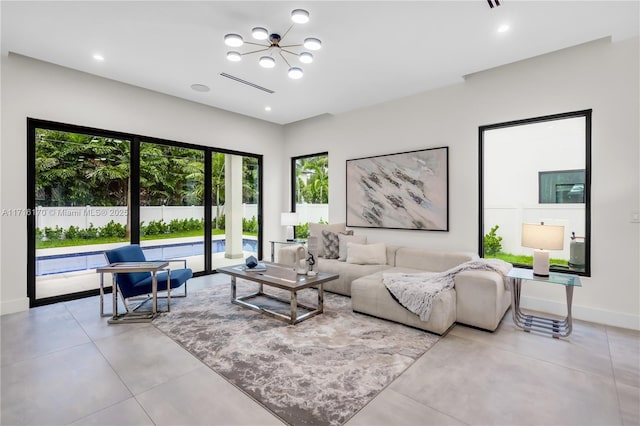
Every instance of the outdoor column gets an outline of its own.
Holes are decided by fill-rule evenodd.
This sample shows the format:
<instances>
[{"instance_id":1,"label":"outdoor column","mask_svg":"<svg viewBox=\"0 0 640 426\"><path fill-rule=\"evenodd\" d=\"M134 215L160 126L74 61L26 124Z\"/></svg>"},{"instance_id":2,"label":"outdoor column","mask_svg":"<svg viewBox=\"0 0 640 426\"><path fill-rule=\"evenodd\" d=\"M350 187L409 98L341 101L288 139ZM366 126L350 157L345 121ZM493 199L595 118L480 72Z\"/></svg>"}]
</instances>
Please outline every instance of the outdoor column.
<instances>
[{"instance_id":1,"label":"outdoor column","mask_svg":"<svg viewBox=\"0 0 640 426\"><path fill-rule=\"evenodd\" d=\"M225 157L225 235L226 241L225 258L233 259L238 258L243 258L242 243L242 237L243 233L242 224L243 211L242 198L242 182L243 178L242 169L242 156L227 154Z\"/></svg>"}]
</instances>

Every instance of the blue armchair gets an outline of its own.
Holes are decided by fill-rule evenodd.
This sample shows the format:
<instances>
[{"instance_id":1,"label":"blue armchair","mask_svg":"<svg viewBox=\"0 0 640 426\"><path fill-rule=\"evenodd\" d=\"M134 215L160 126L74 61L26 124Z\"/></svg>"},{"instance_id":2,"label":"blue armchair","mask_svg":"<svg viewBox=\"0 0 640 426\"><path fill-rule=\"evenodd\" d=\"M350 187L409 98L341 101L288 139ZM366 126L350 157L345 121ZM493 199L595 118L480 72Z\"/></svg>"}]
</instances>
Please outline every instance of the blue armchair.
<instances>
[{"instance_id":1,"label":"blue armchair","mask_svg":"<svg viewBox=\"0 0 640 426\"><path fill-rule=\"evenodd\" d=\"M124 300L123 301L128 313L136 309L142 304L140 304L131 310L126 299L137 296L148 295L152 293L152 274L149 272L138 272L134 273L116 273L116 282L118 289ZM170 291L184 285L184 294L177 296L171 295L171 297L186 297L187 293L187 280L193 277L192 269L186 268L186 260L167 260L167 262L184 262L184 269L171 269L170 274L165 271L157 274L157 291ZM138 244L134 244L105 251L105 255L109 263L132 262L142 262L147 261L141 248ZM170 282L167 287L167 275L170 275Z\"/></svg>"}]
</instances>

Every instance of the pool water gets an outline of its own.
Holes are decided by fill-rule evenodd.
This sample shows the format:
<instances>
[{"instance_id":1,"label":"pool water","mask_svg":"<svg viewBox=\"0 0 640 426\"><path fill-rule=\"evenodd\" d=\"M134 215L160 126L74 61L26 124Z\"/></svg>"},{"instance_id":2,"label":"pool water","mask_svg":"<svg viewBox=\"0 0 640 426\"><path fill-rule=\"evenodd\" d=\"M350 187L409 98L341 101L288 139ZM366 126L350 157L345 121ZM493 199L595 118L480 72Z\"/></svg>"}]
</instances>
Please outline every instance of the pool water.
<instances>
[{"instance_id":1,"label":"pool water","mask_svg":"<svg viewBox=\"0 0 640 426\"><path fill-rule=\"evenodd\" d=\"M104 251L94 251L90 252L58 255L36 257L36 276L40 276L93 269L106 265L107 261L104 255ZM146 259L172 259L204 255L204 242L195 242L193 243L184 243L145 247L142 248ZM243 251L253 252L257 253L257 240L251 239L243 239ZM226 241L223 239L212 241L212 253L218 253L226 251Z\"/></svg>"}]
</instances>

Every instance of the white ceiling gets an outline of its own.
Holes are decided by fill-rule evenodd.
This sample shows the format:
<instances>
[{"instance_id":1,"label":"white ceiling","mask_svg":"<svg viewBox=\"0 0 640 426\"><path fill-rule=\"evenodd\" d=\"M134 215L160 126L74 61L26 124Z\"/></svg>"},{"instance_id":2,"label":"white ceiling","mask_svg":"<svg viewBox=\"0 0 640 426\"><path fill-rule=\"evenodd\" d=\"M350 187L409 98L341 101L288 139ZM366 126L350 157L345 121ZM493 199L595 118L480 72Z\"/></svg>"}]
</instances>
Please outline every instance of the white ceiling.
<instances>
[{"instance_id":1,"label":"white ceiling","mask_svg":"<svg viewBox=\"0 0 640 426\"><path fill-rule=\"evenodd\" d=\"M2 2L2 55L12 52L174 96L277 123L284 124L327 113L334 114L460 82L465 75L609 36L615 41L639 34L639 1L532 1L500 0L501 6L491 9L486 0L450 1L302 1L298 2L138 1ZM276 68L266 70L257 65L258 54L246 56L240 63L226 61L223 36L234 31L249 41L251 27L264 26L271 32L283 33L290 25L290 12L296 8L308 9L311 19L309 23L295 25L282 44L297 44L308 36L317 36L324 43L313 64L301 65L306 74L300 81L287 78L287 67L278 56ZM275 91L270 94L219 76L222 71ZM196 92L189 87L194 83L210 86L209 93ZM505 23L511 26L509 31L499 34L496 28ZM92 57L97 52L106 59L98 63ZM237 50L244 52L254 49L246 45ZM293 65L298 58L287 58Z\"/></svg>"}]
</instances>

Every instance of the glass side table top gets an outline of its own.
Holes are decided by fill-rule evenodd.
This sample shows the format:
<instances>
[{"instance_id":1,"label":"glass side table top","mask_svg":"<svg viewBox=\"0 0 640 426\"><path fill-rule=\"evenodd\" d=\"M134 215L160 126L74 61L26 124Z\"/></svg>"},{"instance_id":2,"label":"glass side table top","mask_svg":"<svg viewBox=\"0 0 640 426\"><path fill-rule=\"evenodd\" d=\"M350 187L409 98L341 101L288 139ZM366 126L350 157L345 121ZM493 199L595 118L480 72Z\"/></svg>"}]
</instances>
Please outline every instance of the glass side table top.
<instances>
[{"instance_id":1,"label":"glass side table top","mask_svg":"<svg viewBox=\"0 0 640 426\"><path fill-rule=\"evenodd\" d=\"M560 273L550 272L549 277L538 276L534 275L532 269L512 268L507 276L510 278L514 278L563 285L568 286L580 287L581 285L580 277L576 275Z\"/></svg>"}]
</instances>

